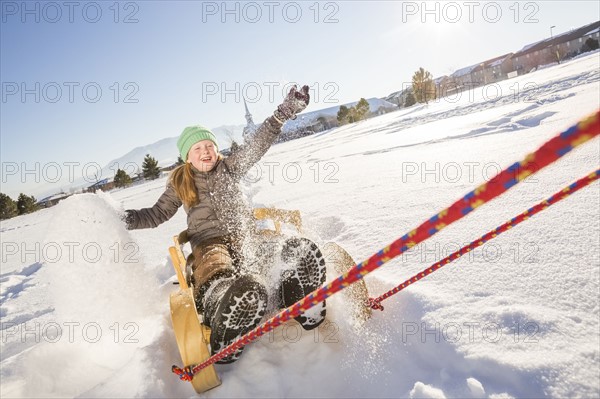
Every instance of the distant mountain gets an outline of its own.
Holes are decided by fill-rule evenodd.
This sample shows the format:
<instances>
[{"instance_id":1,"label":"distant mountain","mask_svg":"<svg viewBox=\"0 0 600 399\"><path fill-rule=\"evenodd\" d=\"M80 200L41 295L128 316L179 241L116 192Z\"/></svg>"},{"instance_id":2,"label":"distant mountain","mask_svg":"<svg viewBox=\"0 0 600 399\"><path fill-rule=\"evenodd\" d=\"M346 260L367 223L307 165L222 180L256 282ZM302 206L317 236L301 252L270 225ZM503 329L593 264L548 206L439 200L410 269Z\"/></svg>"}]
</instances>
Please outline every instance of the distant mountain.
<instances>
[{"instance_id":1,"label":"distant mountain","mask_svg":"<svg viewBox=\"0 0 600 399\"><path fill-rule=\"evenodd\" d=\"M160 167L169 166L176 162L178 157L177 148L176 144L178 137L171 137L169 138L162 139L154 143L138 147L137 147L120 157L112 160L103 168L103 171L107 169L114 173L117 168L124 169L130 174L132 174L131 169L126 165L133 164L141 167L144 157L148 154L157 160Z\"/></svg>"}]
</instances>

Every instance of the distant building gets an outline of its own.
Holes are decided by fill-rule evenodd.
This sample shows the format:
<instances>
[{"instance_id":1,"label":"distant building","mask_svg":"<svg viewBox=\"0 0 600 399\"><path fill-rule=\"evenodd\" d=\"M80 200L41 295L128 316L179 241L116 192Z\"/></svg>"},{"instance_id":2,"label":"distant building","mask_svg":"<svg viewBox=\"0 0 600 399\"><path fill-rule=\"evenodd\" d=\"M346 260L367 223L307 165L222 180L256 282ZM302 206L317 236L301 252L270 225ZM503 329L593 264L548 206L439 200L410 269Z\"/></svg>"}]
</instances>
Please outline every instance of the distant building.
<instances>
[{"instance_id":1,"label":"distant building","mask_svg":"<svg viewBox=\"0 0 600 399\"><path fill-rule=\"evenodd\" d=\"M513 53L509 53L480 63L472 72L472 80L478 85L484 85L507 79L506 78L513 68L512 58Z\"/></svg>"},{"instance_id":2,"label":"distant building","mask_svg":"<svg viewBox=\"0 0 600 399\"><path fill-rule=\"evenodd\" d=\"M176 162L176 163L163 167L160 168L160 171L163 172L169 172L173 170L179 166L184 164L182 163Z\"/></svg>"},{"instance_id":3,"label":"distant building","mask_svg":"<svg viewBox=\"0 0 600 399\"><path fill-rule=\"evenodd\" d=\"M87 190L89 192L95 192L98 190L106 191L114 188L114 181L110 180L107 178L102 180L101 180L88 187Z\"/></svg>"},{"instance_id":4,"label":"distant building","mask_svg":"<svg viewBox=\"0 0 600 399\"><path fill-rule=\"evenodd\" d=\"M339 124L337 120L337 116L330 115L324 114L318 114L312 120L312 123L304 128L315 133L331 129L338 126Z\"/></svg>"},{"instance_id":5,"label":"distant building","mask_svg":"<svg viewBox=\"0 0 600 399\"><path fill-rule=\"evenodd\" d=\"M41 207L47 208L51 207L55 205L60 201L70 196L72 194L66 194L68 193L61 192L48 197L46 197L36 202Z\"/></svg>"},{"instance_id":6,"label":"distant building","mask_svg":"<svg viewBox=\"0 0 600 399\"><path fill-rule=\"evenodd\" d=\"M332 129L339 126L339 123L336 116L325 114L317 114L304 126L300 129L302 133L297 137L306 136L315 133L323 132L326 130Z\"/></svg>"},{"instance_id":7,"label":"distant building","mask_svg":"<svg viewBox=\"0 0 600 399\"><path fill-rule=\"evenodd\" d=\"M435 86L436 94L436 98L445 97L452 86L450 84L451 81L449 77L445 75L442 76L434 79L433 82Z\"/></svg>"},{"instance_id":8,"label":"distant building","mask_svg":"<svg viewBox=\"0 0 600 399\"><path fill-rule=\"evenodd\" d=\"M510 53L457 70L449 76L442 76L435 79L436 93L437 98L443 97L484 85L493 83L527 73L542 65L561 61L582 53L586 40L591 39L600 42L600 21L595 22L556 36L526 45L516 53ZM404 83L401 90L392 93L381 100L403 106L406 100L406 96L413 90L411 84Z\"/></svg>"},{"instance_id":9,"label":"distant building","mask_svg":"<svg viewBox=\"0 0 600 399\"><path fill-rule=\"evenodd\" d=\"M557 62L574 56L580 54L585 41L589 38L599 41L600 35L600 21L595 22L559 35L527 45L512 56L513 70L517 71L519 75L530 72L541 65Z\"/></svg>"},{"instance_id":10,"label":"distant building","mask_svg":"<svg viewBox=\"0 0 600 399\"><path fill-rule=\"evenodd\" d=\"M458 70L451 74L447 81L447 91L446 95L471 89L476 86L480 85L478 81L474 79L472 72L479 66L479 64L475 64L470 66L462 68Z\"/></svg>"},{"instance_id":11,"label":"distant building","mask_svg":"<svg viewBox=\"0 0 600 399\"><path fill-rule=\"evenodd\" d=\"M404 83L402 89L398 91L392 93L382 99L383 100L390 103L395 104L399 107L403 107L405 103L407 95L412 92L412 83Z\"/></svg>"}]
</instances>

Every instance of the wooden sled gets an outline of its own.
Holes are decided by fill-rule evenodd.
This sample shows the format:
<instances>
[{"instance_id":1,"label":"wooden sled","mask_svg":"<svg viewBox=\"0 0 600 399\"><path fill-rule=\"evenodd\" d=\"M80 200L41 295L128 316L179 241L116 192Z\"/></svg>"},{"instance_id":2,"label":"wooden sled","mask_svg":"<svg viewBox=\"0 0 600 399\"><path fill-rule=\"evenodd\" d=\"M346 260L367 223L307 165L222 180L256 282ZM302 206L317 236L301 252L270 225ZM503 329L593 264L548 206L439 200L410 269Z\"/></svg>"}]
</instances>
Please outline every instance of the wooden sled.
<instances>
[{"instance_id":1,"label":"wooden sled","mask_svg":"<svg viewBox=\"0 0 600 399\"><path fill-rule=\"evenodd\" d=\"M184 367L196 365L205 361L211 356L208 347L210 340L210 329L202 323L201 317L197 312L193 295L193 289L190 279L191 271L187 270L187 263L181 247L188 241L185 231L173 237L174 245L170 247L169 251L179 284L179 290L170 295L170 301L171 317L177 343ZM302 231L302 224L300 212L296 210L292 211L272 208L258 208L253 210L256 221L269 220L273 222L274 229L260 229L260 234L266 237L278 236L282 234L282 224L290 224L300 235ZM366 305L368 294L365 282L361 280L344 290L352 305L352 314L360 323L365 321L371 316L371 310ZM324 245L323 251L326 261L333 263L335 272L343 274L356 264L349 254L337 244L331 242ZM196 374L191 382L193 387L197 393L202 393L220 385L221 381L215 370L214 365L210 365Z\"/></svg>"}]
</instances>

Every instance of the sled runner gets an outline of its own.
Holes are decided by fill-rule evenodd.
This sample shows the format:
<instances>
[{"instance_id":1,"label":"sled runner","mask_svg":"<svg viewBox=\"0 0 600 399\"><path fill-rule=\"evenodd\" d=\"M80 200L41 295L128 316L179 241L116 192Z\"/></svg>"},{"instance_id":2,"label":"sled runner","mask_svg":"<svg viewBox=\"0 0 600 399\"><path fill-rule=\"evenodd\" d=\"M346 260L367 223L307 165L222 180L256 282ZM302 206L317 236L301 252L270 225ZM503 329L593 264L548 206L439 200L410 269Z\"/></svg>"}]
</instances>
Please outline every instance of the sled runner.
<instances>
[{"instance_id":1,"label":"sled runner","mask_svg":"<svg viewBox=\"0 0 600 399\"><path fill-rule=\"evenodd\" d=\"M181 247L188 241L185 231L173 237L175 245L168 249L175 269L179 285L179 290L171 294L170 299L171 317L178 347L184 367L192 366L206 361L211 355L209 348L211 330L202 323L201 316L197 312L190 279L191 274ZM254 212L254 218L258 221L272 221L273 229L263 228L259 232L264 238L282 236L282 225L287 224L292 226L298 234L302 235L302 224L300 212L296 210L292 211L272 208L256 208ZM347 296L352 316L361 324L371 316L371 309L367 306L368 294L365 283L362 279L347 290ZM349 254L337 244L331 242L324 245L323 252L326 264L333 265L335 272L340 274L345 273L356 264ZM191 382L196 392L201 393L219 386L221 382L212 364L193 376Z\"/></svg>"}]
</instances>

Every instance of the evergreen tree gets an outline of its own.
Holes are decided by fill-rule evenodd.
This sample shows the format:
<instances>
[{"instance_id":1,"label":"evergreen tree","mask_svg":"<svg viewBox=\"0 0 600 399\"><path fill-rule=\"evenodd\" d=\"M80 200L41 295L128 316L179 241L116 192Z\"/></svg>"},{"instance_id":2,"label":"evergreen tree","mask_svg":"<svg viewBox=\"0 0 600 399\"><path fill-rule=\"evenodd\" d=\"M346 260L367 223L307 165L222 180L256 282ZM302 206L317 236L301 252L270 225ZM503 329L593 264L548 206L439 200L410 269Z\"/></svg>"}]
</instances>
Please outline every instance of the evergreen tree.
<instances>
[{"instance_id":1,"label":"evergreen tree","mask_svg":"<svg viewBox=\"0 0 600 399\"><path fill-rule=\"evenodd\" d=\"M16 202L7 195L0 193L0 220L8 219L14 217L18 215L18 211Z\"/></svg>"},{"instance_id":2,"label":"evergreen tree","mask_svg":"<svg viewBox=\"0 0 600 399\"><path fill-rule=\"evenodd\" d=\"M329 129L329 125L326 118L324 116L320 116L317 120L318 123L320 124L321 130L325 130Z\"/></svg>"},{"instance_id":3,"label":"evergreen tree","mask_svg":"<svg viewBox=\"0 0 600 399\"><path fill-rule=\"evenodd\" d=\"M584 44L581 48L581 52L587 52L592 51L598 49L600 45L599 41L594 39L590 37L586 40Z\"/></svg>"},{"instance_id":4,"label":"evergreen tree","mask_svg":"<svg viewBox=\"0 0 600 399\"><path fill-rule=\"evenodd\" d=\"M420 69L414 73L412 80L412 90L414 94L416 100L421 103L428 103L428 100L435 98L435 86L433 82L431 73L427 71L422 68L418 68Z\"/></svg>"},{"instance_id":5,"label":"evergreen tree","mask_svg":"<svg viewBox=\"0 0 600 399\"><path fill-rule=\"evenodd\" d=\"M142 169L144 178L152 180L158 178L160 175L160 169L158 166L158 161L147 153L142 164Z\"/></svg>"},{"instance_id":6,"label":"evergreen tree","mask_svg":"<svg viewBox=\"0 0 600 399\"><path fill-rule=\"evenodd\" d=\"M348 123L349 110L346 106L342 105L342 107L341 105L337 114L337 119L340 125L344 125L344 124Z\"/></svg>"},{"instance_id":7,"label":"evergreen tree","mask_svg":"<svg viewBox=\"0 0 600 399\"><path fill-rule=\"evenodd\" d=\"M347 120L349 123L353 123L360 119L358 119L358 117L357 112L355 107L350 107L348 110Z\"/></svg>"},{"instance_id":8,"label":"evergreen tree","mask_svg":"<svg viewBox=\"0 0 600 399\"><path fill-rule=\"evenodd\" d=\"M362 98L361 98L355 107L355 109L356 121L365 119L369 113L370 112L370 108L369 104L366 99Z\"/></svg>"},{"instance_id":9,"label":"evergreen tree","mask_svg":"<svg viewBox=\"0 0 600 399\"><path fill-rule=\"evenodd\" d=\"M131 178L124 170L118 169L115 175L114 182L115 186L118 187L125 187L131 184L132 183L132 179Z\"/></svg>"},{"instance_id":10,"label":"evergreen tree","mask_svg":"<svg viewBox=\"0 0 600 399\"><path fill-rule=\"evenodd\" d=\"M408 93L406 96L404 104L404 107L409 107L415 104L416 104L416 100L412 92L408 92Z\"/></svg>"},{"instance_id":11,"label":"evergreen tree","mask_svg":"<svg viewBox=\"0 0 600 399\"><path fill-rule=\"evenodd\" d=\"M342 125L348 123L353 123L366 118L370 111L370 107L368 102L362 97L355 106L349 108L343 105L340 108L337 115L337 119L341 126Z\"/></svg>"},{"instance_id":12,"label":"evergreen tree","mask_svg":"<svg viewBox=\"0 0 600 399\"><path fill-rule=\"evenodd\" d=\"M16 203L19 216L20 215L27 214L38 210L38 206L36 200L33 196L28 196L22 193L20 193Z\"/></svg>"}]
</instances>

